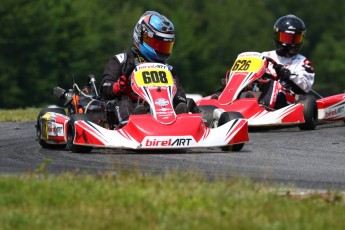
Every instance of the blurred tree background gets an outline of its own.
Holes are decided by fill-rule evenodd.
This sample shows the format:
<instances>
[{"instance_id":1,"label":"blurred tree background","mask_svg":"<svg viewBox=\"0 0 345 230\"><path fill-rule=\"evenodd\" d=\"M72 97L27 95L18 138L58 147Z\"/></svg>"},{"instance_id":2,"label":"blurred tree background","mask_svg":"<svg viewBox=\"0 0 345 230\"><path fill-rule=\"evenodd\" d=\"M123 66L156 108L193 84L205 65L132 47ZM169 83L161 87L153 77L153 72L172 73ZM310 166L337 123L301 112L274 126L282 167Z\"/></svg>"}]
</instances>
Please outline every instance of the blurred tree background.
<instances>
[{"instance_id":1,"label":"blurred tree background","mask_svg":"<svg viewBox=\"0 0 345 230\"><path fill-rule=\"evenodd\" d=\"M240 52L249 51L256 51L260 52L273 49L272 31L274 22L281 16L292 13L303 19L307 27L307 35L301 52L310 59L314 65L316 73L314 89L325 96L343 92L345 87L345 5L335 0L302 0L298 1L250 0L169 0L162 1L152 0L96 0L58 0L54 1L38 0L2 0L0 6L0 108L38 107L59 101L51 95L52 88L58 85L64 88L71 88L73 79L80 84L85 84L88 74L94 74L98 83L100 82L105 64L112 55L130 49L133 43L133 29L141 14L147 10L155 10L166 16L175 24L176 40L173 54L169 61L178 70L181 81L187 93L198 93L205 95L213 92L220 84L220 80Z\"/></svg>"}]
</instances>

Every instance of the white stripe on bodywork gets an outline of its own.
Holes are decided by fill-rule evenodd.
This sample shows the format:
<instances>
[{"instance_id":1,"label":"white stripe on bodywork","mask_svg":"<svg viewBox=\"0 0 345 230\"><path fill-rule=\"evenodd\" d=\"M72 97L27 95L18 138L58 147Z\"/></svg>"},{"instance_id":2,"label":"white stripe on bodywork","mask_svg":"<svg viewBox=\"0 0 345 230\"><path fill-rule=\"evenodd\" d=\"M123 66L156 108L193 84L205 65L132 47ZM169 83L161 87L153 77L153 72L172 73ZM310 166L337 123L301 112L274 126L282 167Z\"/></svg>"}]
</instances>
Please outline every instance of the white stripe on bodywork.
<instances>
[{"instance_id":1,"label":"white stripe on bodywork","mask_svg":"<svg viewBox=\"0 0 345 230\"><path fill-rule=\"evenodd\" d=\"M248 120L248 124L251 125L269 125L282 124L282 119L287 115L293 112L294 112L295 108L298 105L294 104L275 111L263 111L256 114L250 118ZM302 121L297 121L297 123L301 122Z\"/></svg>"}]
</instances>

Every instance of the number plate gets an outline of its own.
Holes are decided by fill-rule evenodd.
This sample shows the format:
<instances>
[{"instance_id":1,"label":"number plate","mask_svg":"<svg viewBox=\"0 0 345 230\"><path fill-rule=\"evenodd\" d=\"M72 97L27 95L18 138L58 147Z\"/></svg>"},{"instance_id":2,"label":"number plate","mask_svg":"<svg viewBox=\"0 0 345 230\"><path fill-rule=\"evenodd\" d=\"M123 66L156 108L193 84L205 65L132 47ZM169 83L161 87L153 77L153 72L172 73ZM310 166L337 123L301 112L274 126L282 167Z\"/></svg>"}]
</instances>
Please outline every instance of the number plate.
<instances>
[{"instance_id":1,"label":"number plate","mask_svg":"<svg viewBox=\"0 0 345 230\"><path fill-rule=\"evenodd\" d=\"M136 71L134 76L136 81L139 86L153 86L157 87L168 86L173 86L174 82L173 79L171 72L167 69L157 68L153 67L151 68L142 68Z\"/></svg>"},{"instance_id":2,"label":"number plate","mask_svg":"<svg viewBox=\"0 0 345 230\"><path fill-rule=\"evenodd\" d=\"M243 57L241 58L237 58L234 64L231 69L231 71L236 72L258 72L261 68L264 63L264 60L258 57Z\"/></svg>"}]
</instances>

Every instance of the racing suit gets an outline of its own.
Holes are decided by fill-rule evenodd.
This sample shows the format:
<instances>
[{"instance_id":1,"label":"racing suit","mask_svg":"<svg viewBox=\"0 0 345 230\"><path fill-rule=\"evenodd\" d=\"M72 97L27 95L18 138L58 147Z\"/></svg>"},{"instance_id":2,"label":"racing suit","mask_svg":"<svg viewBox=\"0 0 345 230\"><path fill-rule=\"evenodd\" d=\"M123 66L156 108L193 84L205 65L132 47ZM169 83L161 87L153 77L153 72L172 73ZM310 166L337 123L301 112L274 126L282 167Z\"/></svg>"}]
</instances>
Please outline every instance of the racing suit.
<instances>
[{"instance_id":1,"label":"racing suit","mask_svg":"<svg viewBox=\"0 0 345 230\"><path fill-rule=\"evenodd\" d=\"M285 57L277 55L276 50L264 52L262 54L271 58L277 62L277 63L282 65L291 72L291 74L288 79L276 81L269 80L267 83L261 85L260 89L262 93L259 98L259 102L271 108L278 109L283 107L289 104L289 100L286 99L289 97L294 97L294 93L295 94L303 95L308 93L311 89L314 82L314 69L311 63L307 58L300 54L298 54L292 57ZM268 68L269 74L273 75L277 75L276 72L273 68L273 64L270 64ZM276 91L275 89L279 88L279 84L285 89Z\"/></svg>"},{"instance_id":2,"label":"racing suit","mask_svg":"<svg viewBox=\"0 0 345 230\"><path fill-rule=\"evenodd\" d=\"M118 80L120 76L124 75L128 79L130 79L131 74L135 67L141 63L147 62L139 53L137 49L134 46L131 51L114 55L108 62L105 67L102 80L100 86L100 94L102 98L108 101L108 111L112 112L110 116L114 115L114 117L108 117L109 120L115 119L112 123L118 124L124 121L128 120L129 115L133 113L138 103L138 101L134 99L129 94L122 93L118 96L114 94L113 89L114 84ZM180 84L175 70L172 66L168 65L169 68L172 73L175 82L177 87L177 91L173 100L174 107L181 102L187 103L186 95Z\"/></svg>"}]
</instances>

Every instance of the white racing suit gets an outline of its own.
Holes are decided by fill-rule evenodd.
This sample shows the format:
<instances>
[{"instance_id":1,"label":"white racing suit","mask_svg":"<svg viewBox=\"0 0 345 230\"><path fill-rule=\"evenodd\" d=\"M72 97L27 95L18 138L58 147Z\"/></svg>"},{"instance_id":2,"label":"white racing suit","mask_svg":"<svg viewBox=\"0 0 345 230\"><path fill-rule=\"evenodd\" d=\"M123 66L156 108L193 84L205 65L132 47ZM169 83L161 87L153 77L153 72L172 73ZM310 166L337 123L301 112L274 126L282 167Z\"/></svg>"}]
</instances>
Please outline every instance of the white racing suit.
<instances>
[{"instance_id":1,"label":"white racing suit","mask_svg":"<svg viewBox=\"0 0 345 230\"><path fill-rule=\"evenodd\" d=\"M281 64L286 68L290 70L291 74L288 80L282 81L275 81L271 80L261 86L262 93L259 99L260 103L274 109L278 109L283 107L289 104L294 102L294 94L304 94L308 93L311 89L314 82L314 69L311 63L307 58L300 54L298 54L292 57L285 57L277 55L276 51L274 49L273 51L263 52L262 54L271 58L279 64ZM269 74L276 76L277 74L273 68L273 64L270 64L268 68Z\"/></svg>"}]
</instances>

